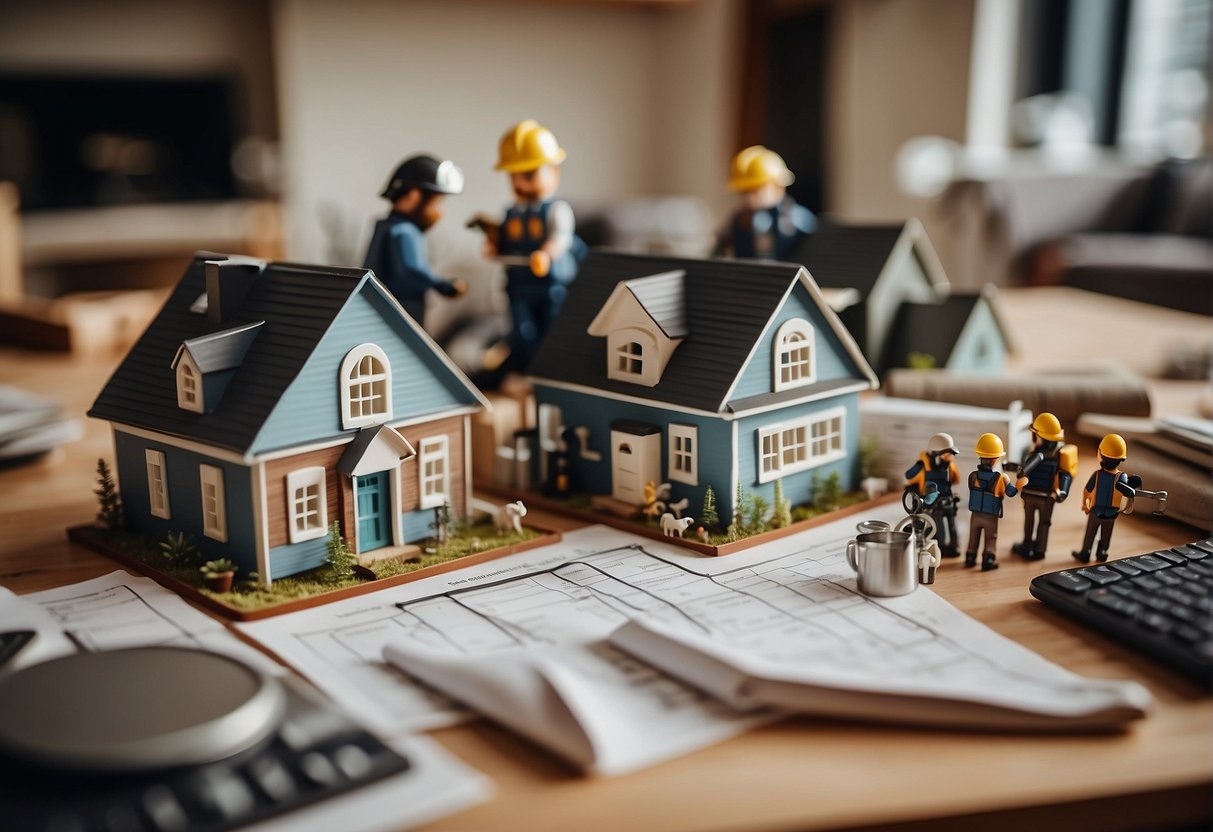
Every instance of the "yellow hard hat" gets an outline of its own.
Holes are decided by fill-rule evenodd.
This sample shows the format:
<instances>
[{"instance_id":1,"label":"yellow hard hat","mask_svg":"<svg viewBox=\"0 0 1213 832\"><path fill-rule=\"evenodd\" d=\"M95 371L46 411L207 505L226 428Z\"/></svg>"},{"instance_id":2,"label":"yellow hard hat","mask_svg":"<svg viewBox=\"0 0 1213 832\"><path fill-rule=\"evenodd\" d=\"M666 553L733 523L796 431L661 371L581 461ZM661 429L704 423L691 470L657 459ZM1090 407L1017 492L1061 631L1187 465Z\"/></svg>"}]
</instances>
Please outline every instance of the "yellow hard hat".
<instances>
[{"instance_id":1,"label":"yellow hard hat","mask_svg":"<svg viewBox=\"0 0 1213 832\"><path fill-rule=\"evenodd\" d=\"M770 183L774 183L786 187L794 181L794 176L780 155L760 145L744 148L733 157L728 185L732 191L752 191Z\"/></svg>"},{"instance_id":2,"label":"yellow hard hat","mask_svg":"<svg viewBox=\"0 0 1213 832\"><path fill-rule=\"evenodd\" d=\"M1005 455L1005 451L1004 444L1000 437L992 433L984 433L979 438L976 444L975 451L975 455L984 459L999 458Z\"/></svg>"},{"instance_id":3,"label":"yellow hard hat","mask_svg":"<svg viewBox=\"0 0 1213 832\"><path fill-rule=\"evenodd\" d=\"M1035 419L1032 424L1032 430L1036 432L1040 437L1048 441L1060 441L1064 439L1064 432L1059 421L1056 416L1051 413L1046 412L1042 412Z\"/></svg>"},{"instance_id":4,"label":"yellow hard hat","mask_svg":"<svg viewBox=\"0 0 1213 832\"><path fill-rule=\"evenodd\" d=\"M510 173L520 173L535 170L545 165L561 164L566 158L567 154L558 144L554 134L532 119L526 119L509 129L502 137L499 144L499 160L494 169Z\"/></svg>"},{"instance_id":5,"label":"yellow hard hat","mask_svg":"<svg viewBox=\"0 0 1213 832\"><path fill-rule=\"evenodd\" d=\"M1098 449L1100 455L1108 459L1125 459L1127 455L1127 444L1123 437L1117 434L1109 434L1103 437Z\"/></svg>"}]
</instances>

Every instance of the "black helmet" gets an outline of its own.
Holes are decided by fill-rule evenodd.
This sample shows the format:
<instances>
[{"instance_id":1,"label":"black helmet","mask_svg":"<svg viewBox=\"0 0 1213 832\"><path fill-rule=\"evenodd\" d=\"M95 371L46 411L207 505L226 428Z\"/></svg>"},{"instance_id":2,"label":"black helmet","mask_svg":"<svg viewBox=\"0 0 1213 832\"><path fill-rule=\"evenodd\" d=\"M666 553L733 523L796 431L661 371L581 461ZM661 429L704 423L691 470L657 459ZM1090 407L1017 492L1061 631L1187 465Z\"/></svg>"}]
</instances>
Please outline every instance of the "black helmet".
<instances>
[{"instance_id":1,"label":"black helmet","mask_svg":"<svg viewBox=\"0 0 1213 832\"><path fill-rule=\"evenodd\" d=\"M423 154L408 158L399 164L380 195L394 202L410 190L416 188L432 192L446 194L458 194L462 192L464 181L462 171L449 160L442 160L430 155Z\"/></svg>"}]
</instances>

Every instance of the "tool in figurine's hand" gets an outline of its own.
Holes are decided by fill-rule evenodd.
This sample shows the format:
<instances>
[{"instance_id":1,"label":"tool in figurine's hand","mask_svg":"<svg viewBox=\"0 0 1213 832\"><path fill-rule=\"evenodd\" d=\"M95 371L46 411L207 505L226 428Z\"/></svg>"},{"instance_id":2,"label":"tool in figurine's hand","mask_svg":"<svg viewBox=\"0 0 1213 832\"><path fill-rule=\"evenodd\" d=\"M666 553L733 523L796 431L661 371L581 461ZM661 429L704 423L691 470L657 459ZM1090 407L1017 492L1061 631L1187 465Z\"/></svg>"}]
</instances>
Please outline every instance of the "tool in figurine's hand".
<instances>
[{"instance_id":1,"label":"tool in figurine's hand","mask_svg":"<svg viewBox=\"0 0 1213 832\"><path fill-rule=\"evenodd\" d=\"M1139 514L1146 510L1157 517L1165 514L1167 506L1168 492L1164 490L1158 491L1149 491L1141 488L1142 480L1139 475L1129 475L1128 484L1135 492L1133 497L1126 498L1126 504L1122 511L1123 514L1133 514L1136 510Z\"/></svg>"},{"instance_id":2,"label":"tool in figurine's hand","mask_svg":"<svg viewBox=\"0 0 1213 832\"><path fill-rule=\"evenodd\" d=\"M499 244L500 234L500 224L487 215L482 213L477 213L466 221L465 227L469 229L476 229L482 232L489 241L495 245Z\"/></svg>"}]
</instances>

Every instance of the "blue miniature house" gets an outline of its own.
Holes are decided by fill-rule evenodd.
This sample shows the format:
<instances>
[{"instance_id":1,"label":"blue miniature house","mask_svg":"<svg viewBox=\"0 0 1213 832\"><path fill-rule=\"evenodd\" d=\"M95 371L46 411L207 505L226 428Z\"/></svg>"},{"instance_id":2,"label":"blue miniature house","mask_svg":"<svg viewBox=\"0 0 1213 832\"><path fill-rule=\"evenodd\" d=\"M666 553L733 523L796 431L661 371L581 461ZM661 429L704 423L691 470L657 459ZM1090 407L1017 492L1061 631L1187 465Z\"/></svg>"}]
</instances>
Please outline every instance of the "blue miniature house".
<instances>
[{"instance_id":1,"label":"blue miniature house","mask_svg":"<svg viewBox=\"0 0 1213 832\"><path fill-rule=\"evenodd\" d=\"M230 558L245 576L256 571L263 583L324 564L329 524L337 522L350 545L364 561L401 553L410 542L430 536L435 510L447 504L453 516L466 516L470 506L469 418L487 402L368 270L306 266L199 253L159 313L108 382L88 414L112 423L119 483L128 529L158 540L173 532L190 533L203 556Z\"/></svg>"},{"instance_id":2,"label":"blue miniature house","mask_svg":"<svg viewBox=\"0 0 1213 832\"><path fill-rule=\"evenodd\" d=\"M791 504L809 503L814 480L837 472L845 489L857 482L858 394L877 385L872 370L806 270L793 264L735 260L683 260L594 252L584 263L562 312L530 367L538 413L539 464L548 465L557 448L576 488L633 506L643 503L645 483L671 483L670 501L688 500L686 514L698 517L707 487L714 489L720 522L730 522L738 489L772 500L777 480Z\"/></svg>"}]
</instances>

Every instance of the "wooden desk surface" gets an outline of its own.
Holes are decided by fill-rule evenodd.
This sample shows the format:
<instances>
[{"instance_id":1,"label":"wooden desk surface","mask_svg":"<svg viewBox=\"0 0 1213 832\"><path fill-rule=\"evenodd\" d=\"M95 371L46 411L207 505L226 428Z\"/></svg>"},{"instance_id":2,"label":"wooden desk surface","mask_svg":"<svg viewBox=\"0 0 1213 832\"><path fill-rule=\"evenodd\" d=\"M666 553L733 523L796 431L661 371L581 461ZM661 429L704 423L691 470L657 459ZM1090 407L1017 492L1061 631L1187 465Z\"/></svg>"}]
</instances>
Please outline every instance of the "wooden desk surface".
<instances>
[{"instance_id":1,"label":"wooden desk surface","mask_svg":"<svg viewBox=\"0 0 1213 832\"><path fill-rule=\"evenodd\" d=\"M583 779L543 752L483 722L436 732L443 745L497 781L493 801L433 825L433 830L522 828L530 830L793 829L876 827L955 829L1081 828L1126 829L1208 823L1213 805L1213 703L1196 686L1043 608L1026 591L1032 575L1064 567L1085 521L1073 499L1056 511L1050 558L1031 565L1004 553L1000 570L987 574L945 563L934 589L972 617L1066 668L1094 677L1138 679L1156 695L1156 711L1122 735L1064 736L943 732L804 719L789 720L632 775L609 779ZM99 456L113 457L108 427L90 422L83 439L31 466L0 470L0 584L23 593L106 574L115 564L67 542L63 529L95 515L93 464ZM1208 338L1209 319L1063 289L1004 291L1027 367L1080 357L1088 327L1125 324L1124 362L1148 373L1166 345L1183 338ZM77 359L0 349L0 381L56 398L74 413L83 414L119 357ZM1115 552L1126 555L1196 539L1199 533L1185 525L1130 516L1117 523ZM1192 412L1206 384L1159 382L1156 412ZM1020 501L1010 501L1003 534L1005 548L1021 526Z\"/></svg>"}]
</instances>

